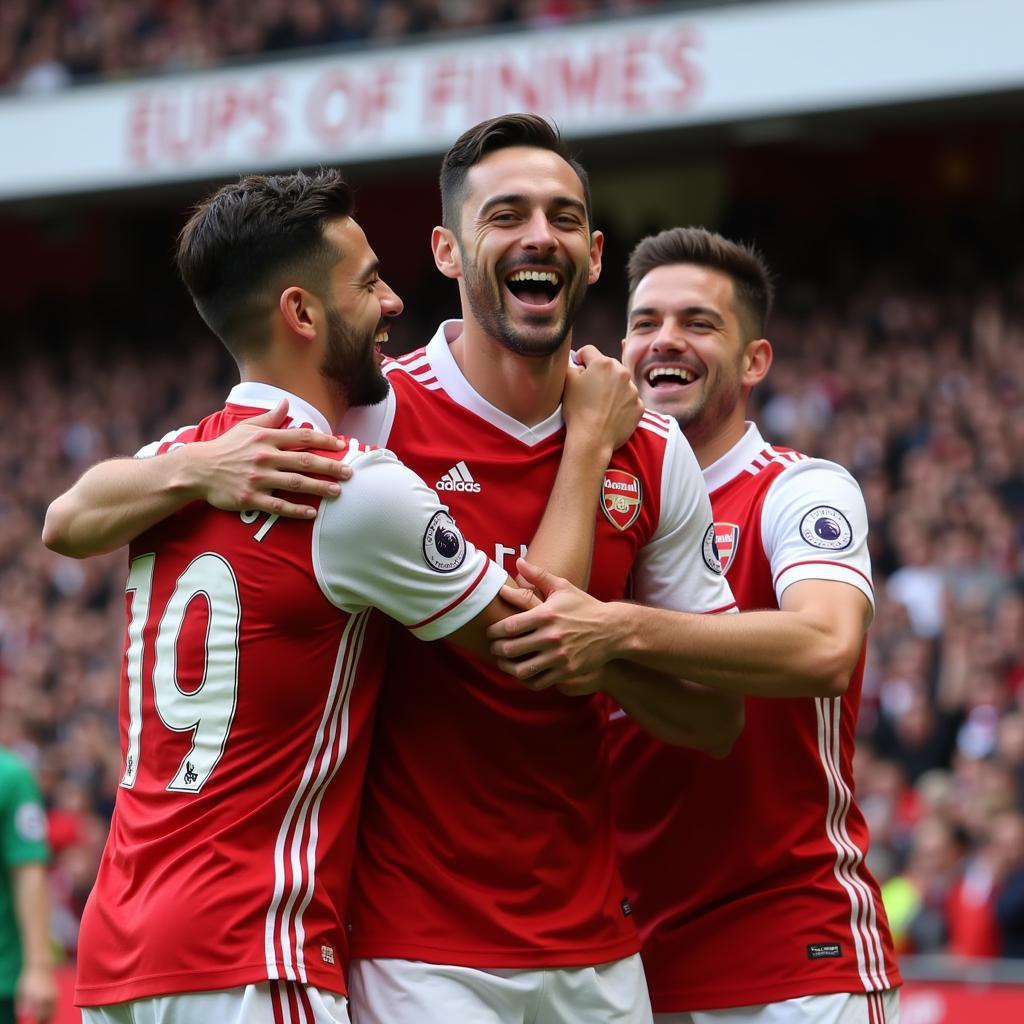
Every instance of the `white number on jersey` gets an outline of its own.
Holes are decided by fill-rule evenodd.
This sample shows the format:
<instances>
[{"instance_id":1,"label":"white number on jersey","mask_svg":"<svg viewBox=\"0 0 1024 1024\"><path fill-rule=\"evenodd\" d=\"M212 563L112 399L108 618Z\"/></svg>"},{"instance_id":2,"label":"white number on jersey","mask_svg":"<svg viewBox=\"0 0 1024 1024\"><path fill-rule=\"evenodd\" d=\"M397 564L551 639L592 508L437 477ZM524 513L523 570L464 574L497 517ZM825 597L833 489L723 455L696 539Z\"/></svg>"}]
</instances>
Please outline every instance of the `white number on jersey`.
<instances>
[{"instance_id":1,"label":"white number on jersey","mask_svg":"<svg viewBox=\"0 0 1024 1024\"><path fill-rule=\"evenodd\" d=\"M161 618L157 632L152 676L154 704L162 724L176 732L192 732L192 744L166 788L171 791L197 792L203 787L222 755L233 720L237 699L238 647L240 624L240 603L234 570L220 555L207 552L194 559L179 578ZM120 785L131 789L137 778L142 745L142 710L143 628L148 621L156 555L147 553L132 560L126 590L133 595L128 635L127 663L129 720L125 771ZM210 614L204 642L202 680L196 690L186 693L179 688L176 662L180 634L190 602L199 597L205 598Z\"/></svg>"}]
</instances>

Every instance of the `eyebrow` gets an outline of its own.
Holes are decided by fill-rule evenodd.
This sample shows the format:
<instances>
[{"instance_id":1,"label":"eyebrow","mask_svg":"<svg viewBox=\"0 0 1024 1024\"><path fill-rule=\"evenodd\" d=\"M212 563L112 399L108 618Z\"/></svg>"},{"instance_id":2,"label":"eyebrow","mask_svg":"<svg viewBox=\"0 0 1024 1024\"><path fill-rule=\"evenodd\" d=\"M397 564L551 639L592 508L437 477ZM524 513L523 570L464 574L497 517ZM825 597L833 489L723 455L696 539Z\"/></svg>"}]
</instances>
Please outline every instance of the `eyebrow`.
<instances>
[{"instance_id":1,"label":"eyebrow","mask_svg":"<svg viewBox=\"0 0 1024 1024\"><path fill-rule=\"evenodd\" d=\"M703 316L714 320L718 323L724 323L724 319L718 311L712 308L697 305L686 307L675 312L680 313L685 316ZM630 321L639 316L656 316L662 314L662 309L651 306L633 308L629 314Z\"/></svg>"},{"instance_id":2,"label":"eyebrow","mask_svg":"<svg viewBox=\"0 0 1024 1024\"><path fill-rule=\"evenodd\" d=\"M374 276L379 274L383 262L378 258L376 258L368 263L358 278L359 281L365 281Z\"/></svg>"},{"instance_id":3,"label":"eyebrow","mask_svg":"<svg viewBox=\"0 0 1024 1024\"><path fill-rule=\"evenodd\" d=\"M506 205L519 206L526 205L533 200L524 194L508 193L489 198L480 208L479 215L484 215L497 206ZM582 214L586 214L586 208L583 202L571 196L556 196L551 201L551 205L562 208L571 208Z\"/></svg>"}]
</instances>

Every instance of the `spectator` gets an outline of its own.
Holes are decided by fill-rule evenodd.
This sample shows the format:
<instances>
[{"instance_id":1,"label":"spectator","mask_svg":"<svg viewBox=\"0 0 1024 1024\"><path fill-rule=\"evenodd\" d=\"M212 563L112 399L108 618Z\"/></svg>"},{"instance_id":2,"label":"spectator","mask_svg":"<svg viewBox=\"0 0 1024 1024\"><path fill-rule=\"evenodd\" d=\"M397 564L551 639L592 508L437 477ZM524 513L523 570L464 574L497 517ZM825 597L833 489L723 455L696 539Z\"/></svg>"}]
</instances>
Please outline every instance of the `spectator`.
<instances>
[{"instance_id":1,"label":"spectator","mask_svg":"<svg viewBox=\"0 0 1024 1024\"><path fill-rule=\"evenodd\" d=\"M3 861L0 876L0 1023L14 1024L15 1012L30 1015L41 1024L49 1020L56 1003L56 987L49 943L49 916L45 865L49 855L46 839L46 819L36 785L26 764L7 751L0 749L0 855Z\"/></svg>"}]
</instances>

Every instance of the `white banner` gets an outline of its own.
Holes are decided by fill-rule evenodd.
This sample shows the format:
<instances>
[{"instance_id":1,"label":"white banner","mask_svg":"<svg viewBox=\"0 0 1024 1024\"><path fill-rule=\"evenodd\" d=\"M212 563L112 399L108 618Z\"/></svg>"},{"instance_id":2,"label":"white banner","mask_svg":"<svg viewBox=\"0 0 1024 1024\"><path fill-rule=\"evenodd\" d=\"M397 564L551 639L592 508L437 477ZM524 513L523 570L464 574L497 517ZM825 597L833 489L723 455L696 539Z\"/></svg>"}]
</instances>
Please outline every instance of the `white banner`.
<instances>
[{"instance_id":1,"label":"white banner","mask_svg":"<svg viewBox=\"0 0 1024 1024\"><path fill-rule=\"evenodd\" d=\"M393 48L356 51L200 73L74 88L51 96L11 96L0 101L0 199L222 176L260 169L360 162L443 152L463 129L484 118L512 110L532 110L554 118L568 137L611 136L640 131L1024 88L1024 0L798 0L788 3L741 6Z\"/></svg>"}]
</instances>

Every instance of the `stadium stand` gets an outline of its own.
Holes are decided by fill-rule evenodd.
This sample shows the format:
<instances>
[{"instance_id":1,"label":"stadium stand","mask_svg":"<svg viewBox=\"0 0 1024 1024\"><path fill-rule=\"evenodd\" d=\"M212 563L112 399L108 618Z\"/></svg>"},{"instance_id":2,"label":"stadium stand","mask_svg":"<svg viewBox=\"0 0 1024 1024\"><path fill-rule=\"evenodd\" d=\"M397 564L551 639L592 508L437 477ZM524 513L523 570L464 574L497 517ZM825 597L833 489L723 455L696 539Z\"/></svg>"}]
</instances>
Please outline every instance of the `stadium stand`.
<instances>
[{"instance_id":1,"label":"stadium stand","mask_svg":"<svg viewBox=\"0 0 1024 1024\"><path fill-rule=\"evenodd\" d=\"M779 359L759 402L766 435L849 466L864 486L872 522L878 609L872 629L858 762L859 790L874 835L873 867L884 882L903 951L1021 956L1022 911L999 894L1016 891L1024 877L1024 618L1020 527L1024 496L1024 277L1011 275L964 292L909 283L892 288L900 269L882 263L840 299L834 282L803 280L783 289L772 332ZM51 813L60 942L73 953L76 919L91 882L119 772L115 692L122 614L123 554L78 563L46 552L36 543L47 501L95 460L124 453L218 405L232 374L214 342L180 316L180 297L156 296L144 350L114 322L81 306L51 320L45 344L17 344L2 387L6 421L0 451L3 581L0 587L0 739L35 763ZM596 295L579 333L613 351L617 342L614 294ZM410 348L431 326L409 312L402 333ZM407 310L425 306L409 293Z\"/></svg>"},{"instance_id":2,"label":"stadium stand","mask_svg":"<svg viewBox=\"0 0 1024 1024\"><path fill-rule=\"evenodd\" d=\"M644 0L382 0L365 4L359 0L305 0L292 4L277 0L164 0L75 2L71 0L11 0L0 13L0 83L30 93L55 91L76 82L149 73L172 73L214 66L228 60L244 60L274 54L363 43L386 43L430 33L474 32L509 25L544 27L597 16L635 13L639 9L667 6Z\"/></svg>"}]
</instances>

